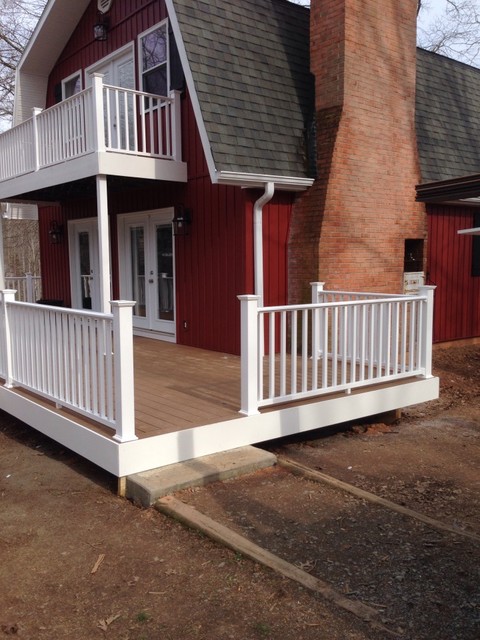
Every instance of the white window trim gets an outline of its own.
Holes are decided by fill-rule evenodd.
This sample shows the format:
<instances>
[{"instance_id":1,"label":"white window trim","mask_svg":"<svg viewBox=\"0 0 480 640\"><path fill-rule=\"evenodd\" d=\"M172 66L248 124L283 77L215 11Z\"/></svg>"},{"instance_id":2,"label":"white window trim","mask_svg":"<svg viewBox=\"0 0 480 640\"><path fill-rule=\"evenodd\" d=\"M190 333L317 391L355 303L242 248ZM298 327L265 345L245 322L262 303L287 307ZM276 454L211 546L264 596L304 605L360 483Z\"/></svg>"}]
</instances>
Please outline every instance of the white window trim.
<instances>
[{"instance_id":1,"label":"white window trim","mask_svg":"<svg viewBox=\"0 0 480 640\"><path fill-rule=\"evenodd\" d=\"M141 33L137 37L138 70L139 91L144 91L143 84L143 64L142 47L141 42L144 37L150 33L165 25L166 27L166 51L167 55L166 59L167 77L167 95L169 94L171 81L170 74L170 59L169 32L168 17Z\"/></svg>"},{"instance_id":2,"label":"white window trim","mask_svg":"<svg viewBox=\"0 0 480 640\"><path fill-rule=\"evenodd\" d=\"M82 91L84 87L83 82L83 78L82 71L80 68L79 70L65 78L61 81L62 96L62 100L66 100L65 94L65 90L66 84L75 78L78 77L80 81L80 90L78 91Z\"/></svg>"}]
</instances>

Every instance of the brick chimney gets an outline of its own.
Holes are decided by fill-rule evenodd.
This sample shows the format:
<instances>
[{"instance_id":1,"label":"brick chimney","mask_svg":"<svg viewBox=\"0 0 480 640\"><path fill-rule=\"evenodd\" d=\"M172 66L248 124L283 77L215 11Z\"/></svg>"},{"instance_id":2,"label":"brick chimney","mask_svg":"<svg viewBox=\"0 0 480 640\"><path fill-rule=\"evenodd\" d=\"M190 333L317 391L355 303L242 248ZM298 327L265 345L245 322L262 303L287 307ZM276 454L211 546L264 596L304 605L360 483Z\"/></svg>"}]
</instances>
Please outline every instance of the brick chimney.
<instances>
[{"instance_id":1,"label":"brick chimney","mask_svg":"<svg viewBox=\"0 0 480 640\"><path fill-rule=\"evenodd\" d=\"M416 61L416 20L417 0L311 0L311 68L316 84L317 164L318 177L313 187L298 199L295 206L290 235L290 297L292 302L308 299L308 281L325 280L327 288L359 290L402 292L405 239L426 239L426 219L424 207L415 202L415 186L419 181L414 117Z\"/></svg>"}]
</instances>

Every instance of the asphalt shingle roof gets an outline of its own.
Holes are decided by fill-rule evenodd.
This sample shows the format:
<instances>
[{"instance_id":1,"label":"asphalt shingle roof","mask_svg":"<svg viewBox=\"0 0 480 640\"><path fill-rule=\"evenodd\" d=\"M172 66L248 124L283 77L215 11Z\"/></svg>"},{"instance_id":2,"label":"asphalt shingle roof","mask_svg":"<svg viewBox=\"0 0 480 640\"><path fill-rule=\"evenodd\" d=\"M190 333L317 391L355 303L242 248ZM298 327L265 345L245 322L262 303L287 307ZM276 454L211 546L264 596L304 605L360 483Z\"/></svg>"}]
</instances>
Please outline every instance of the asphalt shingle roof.
<instances>
[{"instance_id":1,"label":"asphalt shingle roof","mask_svg":"<svg viewBox=\"0 0 480 640\"><path fill-rule=\"evenodd\" d=\"M416 120L417 140L422 179L422 183L440 181L480 173L480 69L458 62L434 53L419 49L417 53L417 75Z\"/></svg>"},{"instance_id":2,"label":"asphalt shingle roof","mask_svg":"<svg viewBox=\"0 0 480 640\"><path fill-rule=\"evenodd\" d=\"M222 171L229 171L302 177L307 176L305 133L313 115L313 79L309 72L309 10L283 0L244 0L238 1L216 0L174 0L175 9L193 77L216 168Z\"/></svg>"}]
</instances>

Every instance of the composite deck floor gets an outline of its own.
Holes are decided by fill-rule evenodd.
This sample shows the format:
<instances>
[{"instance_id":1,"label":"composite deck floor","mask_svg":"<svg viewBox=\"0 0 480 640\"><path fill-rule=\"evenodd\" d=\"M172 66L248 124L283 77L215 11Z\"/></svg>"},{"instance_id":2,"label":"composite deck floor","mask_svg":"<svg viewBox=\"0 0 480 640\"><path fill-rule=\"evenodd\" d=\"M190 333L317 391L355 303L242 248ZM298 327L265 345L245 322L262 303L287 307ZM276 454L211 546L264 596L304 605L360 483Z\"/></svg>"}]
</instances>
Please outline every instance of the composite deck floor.
<instances>
[{"instance_id":1,"label":"composite deck floor","mask_svg":"<svg viewBox=\"0 0 480 640\"><path fill-rule=\"evenodd\" d=\"M142 337L134 337L135 431L138 438L145 438L240 418L240 358L233 355L210 351ZM15 392L72 419L76 422L108 437L113 437L113 430L65 408L55 408L54 403L20 388L14 388ZM323 400L321 396L289 403L290 406ZM279 364L277 355L275 370L275 389L279 391ZM267 381L268 362L264 364L264 392L268 394ZM375 386L386 386L404 384L405 380L392 383L383 383L379 380ZM297 365L297 389L301 388L301 366ZM329 363L327 375L327 387L331 385L332 371ZM343 391L329 392L328 397L343 396ZM351 369L349 364L344 372L350 378ZM311 381L310 365L307 375L309 385ZM362 393L362 389L353 389L352 394ZM275 409L275 407L265 407L262 412ZM292 382L287 374L287 389ZM286 365L289 370L290 364L289 358ZM358 380L358 366L356 372Z\"/></svg>"},{"instance_id":2,"label":"composite deck floor","mask_svg":"<svg viewBox=\"0 0 480 640\"><path fill-rule=\"evenodd\" d=\"M136 434L141 438L227 420L239 418L240 398L240 358L236 356L194 348L136 336L134 343L135 393L136 417Z\"/></svg>"}]
</instances>

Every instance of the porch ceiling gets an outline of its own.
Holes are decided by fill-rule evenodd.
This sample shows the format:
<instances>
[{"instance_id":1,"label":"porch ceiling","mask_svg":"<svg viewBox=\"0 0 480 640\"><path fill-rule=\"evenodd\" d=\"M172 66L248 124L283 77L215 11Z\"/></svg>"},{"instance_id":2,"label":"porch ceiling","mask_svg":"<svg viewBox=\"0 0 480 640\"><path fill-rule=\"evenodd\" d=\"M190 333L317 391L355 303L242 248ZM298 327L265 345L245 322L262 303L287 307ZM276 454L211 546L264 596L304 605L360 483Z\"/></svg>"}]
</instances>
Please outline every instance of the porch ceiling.
<instances>
[{"instance_id":1,"label":"porch ceiling","mask_svg":"<svg viewBox=\"0 0 480 640\"><path fill-rule=\"evenodd\" d=\"M96 176L89 177L19 194L12 198L4 198L3 202L42 203L58 203L79 198L86 199L96 197ZM117 176L107 176L107 181L109 193L118 193L127 190L132 190L146 188L152 186L152 180Z\"/></svg>"}]
</instances>

